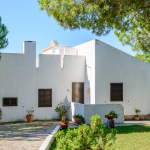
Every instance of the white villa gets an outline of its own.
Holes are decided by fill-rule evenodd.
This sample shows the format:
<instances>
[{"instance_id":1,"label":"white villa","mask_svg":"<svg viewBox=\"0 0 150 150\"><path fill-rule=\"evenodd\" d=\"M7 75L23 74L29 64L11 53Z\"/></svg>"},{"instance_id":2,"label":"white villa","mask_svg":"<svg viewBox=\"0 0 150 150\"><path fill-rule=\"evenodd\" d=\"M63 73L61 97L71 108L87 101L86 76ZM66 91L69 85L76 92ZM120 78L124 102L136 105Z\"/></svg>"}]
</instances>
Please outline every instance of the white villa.
<instances>
[{"instance_id":1,"label":"white villa","mask_svg":"<svg viewBox=\"0 0 150 150\"><path fill-rule=\"evenodd\" d=\"M117 119L120 124L124 120L123 116L130 117L130 115L135 115L135 109L140 109L143 119L145 119L146 115L150 113L150 64L146 63L107 44L95 39L86 43L84 43L73 48L67 47L67 45L59 46L56 40L51 41L51 46L43 50L43 54L40 54L38 60L36 60L36 42L32 41L25 41L23 44L23 54L16 54L2 53L0 63L0 107L3 112L3 122L25 120L26 110L34 109L34 119L45 120L56 119L60 118L54 110L60 102L64 103L68 102L71 106L70 114L68 116L71 120L74 113L82 114L86 118L90 118L92 114L99 113L103 115L114 109L123 118ZM85 121L89 122L88 119Z\"/></svg>"}]
</instances>

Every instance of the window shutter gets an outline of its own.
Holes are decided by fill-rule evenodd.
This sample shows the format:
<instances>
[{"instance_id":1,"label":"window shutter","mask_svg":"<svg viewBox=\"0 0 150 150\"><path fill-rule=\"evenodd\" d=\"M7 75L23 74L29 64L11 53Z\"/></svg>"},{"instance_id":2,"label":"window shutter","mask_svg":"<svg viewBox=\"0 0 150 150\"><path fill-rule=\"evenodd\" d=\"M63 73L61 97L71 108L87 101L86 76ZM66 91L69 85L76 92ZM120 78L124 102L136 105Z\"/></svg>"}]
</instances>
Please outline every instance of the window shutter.
<instances>
[{"instance_id":1,"label":"window shutter","mask_svg":"<svg viewBox=\"0 0 150 150\"><path fill-rule=\"evenodd\" d=\"M17 106L17 99L15 98L11 98L11 106Z\"/></svg>"},{"instance_id":2,"label":"window shutter","mask_svg":"<svg viewBox=\"0 0 150 150\"><path fill-rule=\"evenodd\" d=\"M40 106L44 106L45 105L44 103L45 93L44 95L45 91L43 90L39 90L39 104Z\"/></svg>"},{"instance_id":3,"label":"window shutter","mask_svg":"<svg viewBox=\"0 0 150 150\"><path fill-rule=\"evenodd\" d=\"M3 106L9 106L9 98L3 98Z\"/></svg>"},{"instance_id":4,"label":"window shutter","mask_svg":"<svg viewBox=\"0 0 150 150\"><path fill-rule=\"evenodd\" d=\"M123 101L123 84L121 83L111 83L111 101Z\"/></svg>"},{"instance_id":5,"label":"window shutter","mask_svg":"<svg viewBox=\"0 0 150 150\"><path fill-rule=\"evenodd\" d=\"M17 98L13 97L6 97L8 98L3 98L3 106L17 106Z\"/></svg>"},{"instance_id":6,"label":"window shutter","mask_svg":"<svg viewBox=\"0 0 150 150\"><path fill-rule=\"evenodd\" d=\"M50 90L46 90L45 93L45 104L46 106L50 106L51 104L51 91Z\"/></svg>"},{"instance_id":7,"label":"window shutter","mask_svg":"<svg viewBox=\"0 0 150 150\"><path fill-rule=\"evenodd\" d=\"M39 89L39 107L52 107L52 89Z\"/></svg>"}]
</instances>

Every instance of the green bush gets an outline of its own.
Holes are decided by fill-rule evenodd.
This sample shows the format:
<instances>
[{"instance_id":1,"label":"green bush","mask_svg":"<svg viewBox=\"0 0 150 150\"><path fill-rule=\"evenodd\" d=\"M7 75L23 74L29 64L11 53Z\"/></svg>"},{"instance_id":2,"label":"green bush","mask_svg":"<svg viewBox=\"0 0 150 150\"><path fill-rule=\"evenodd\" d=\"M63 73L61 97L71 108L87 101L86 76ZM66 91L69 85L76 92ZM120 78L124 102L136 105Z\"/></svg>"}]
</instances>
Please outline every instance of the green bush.
<instances>
[{"instance_id":1,"label":"green bush","mask_svg":"<svg viewBox=\"0 0 150 150\"><path fill-rule=\"evenodd\" d=\"M56 150L71 150L90 149L95 150L99 149L102 150L106 149L105 150L109 149L109 150L113 149L113 144L116 138L115 137L115 136L117 132L115 129L107 129L104 125L104 123L100 116L96 115L91 117L91 127L87 126L86 124L80 125L78 129L76 129L70 130L69 128L66 134L65 133L63 130L58 132L54 135L56 138L57 147Z\"/></svg>"},{"instance_id":2,"label":"green bush","mask_svg":"<svg viewBox=\"0 0 150 150\"><path fill-rule=\"evenodd\" d=\"M115 118L118 118L119 114L116 114L116 112L112 110L108 113L110 114L105 115L105 117L115 116Z\"/></svg>"},{"instance_id":3,"label":"green bush","mask_svg":"<svg viewBox=\"0 0 150 150\"><path fill-rule=\"evenodd\" d=\"M85 123L85 119L82 115L78 114L76 114L72 117L75 118L82 118L82 124L84 124Z\"/></svg>"}]
</instances>

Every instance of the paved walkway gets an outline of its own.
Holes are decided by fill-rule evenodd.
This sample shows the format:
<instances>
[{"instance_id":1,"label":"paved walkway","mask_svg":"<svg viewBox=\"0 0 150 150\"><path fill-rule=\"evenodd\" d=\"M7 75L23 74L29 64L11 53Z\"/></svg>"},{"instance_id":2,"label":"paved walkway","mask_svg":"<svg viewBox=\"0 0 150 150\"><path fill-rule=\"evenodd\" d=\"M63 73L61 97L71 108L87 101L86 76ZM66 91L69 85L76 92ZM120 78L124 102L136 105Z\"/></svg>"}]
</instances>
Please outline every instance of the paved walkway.
<instances>
[{"instance_id":1,"label":"paved walkway","mask_svg":"<svg viewBox=\"0 0 150 150\"><path fill-rule=\"evenodd\" d=\"M121 124L118 123L114 125L116 126L124 126L137 125L143 125L150 124L150 120L146 120L138 121L131 120L129 121L124 121L124 123L119 123ZM70 121L69 124L69 128L74 128L80 126L78 125L77 125L73 122Z\"/></svg>"},{"instance_id":2,"label":"paved walkway","mask_svg":"<svg viewBox=\"0 0 150 150\"><path fill-rule=\"evenodd\" d=\"M1 124L0 127L0 150L38 150L38 149L42 144L47 136L53 131L56 126L61 124L61 121L52 121L42 122L38 121L40 122L26 123L15 123ZM124 124L115 124L115 126L122 126L137 125L150 124L150 121L148 120L145 120L141 121L124 121ZM69 124L69 128L74 128L80 126L78 125L77 125L73 122L70 121Z\"/></svg>"},{"instance_id":3,"label":"paved walkway","mask_svg":"<svg viewBox=\"0 0 150 150\"><path fill-rule=\"evenodd\" d=\"M53 123L46 121L48 122L42 122L24 123L11 123L0 125L0 150L38 150L46 138L55 128L59 123L60 125L60 121L58 122L51 122Z\"/></svg>"},{"instance_id":4,"label":"paved walkway","mask_svg":"<svg viewBox=\"0 0 150 150\"><path fill-rule=\"evenodd\" d=\"M122 124L115 124L115 126L123 126L136 125L143 125L150 124L150 120L146 120L138 121L131 120L129 121L124 121L124 123Z\"/></svg>"}]
</instances>

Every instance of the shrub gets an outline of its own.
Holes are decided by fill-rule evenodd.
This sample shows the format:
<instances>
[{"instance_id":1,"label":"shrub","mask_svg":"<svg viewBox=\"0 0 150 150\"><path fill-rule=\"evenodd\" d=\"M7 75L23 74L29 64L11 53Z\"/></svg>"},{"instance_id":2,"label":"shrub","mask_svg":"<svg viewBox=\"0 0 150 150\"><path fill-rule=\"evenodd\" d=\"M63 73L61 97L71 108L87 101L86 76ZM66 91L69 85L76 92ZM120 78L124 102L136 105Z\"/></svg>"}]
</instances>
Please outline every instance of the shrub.
<instances>
[{"instance_id":1,"label":"shrub","mask_svg":"<svg viewBox=\"0 0 150 150\"><path fill-rule=\"evenodd\" d=\"M139 117L139 115L141 111L139 109L135 109L136 117Z\"/></svg>"},{"instance_id":2,"label":"shrub","mask_svg":"<svg viewBox=\"0 0 150 150\"><path fill-rule=\"evenodd\" d=\"M57 148L55 149L60 150L65 150L90 149L94 150L101 149L99 150L113 149L113 143L115 140L116 130L114 129L107 129L104 125L104 123L100 116L96 115L91 117L91 127L87 126L86 124L80 125L78 129L74 129L72 130L68 129L67 133L65 134L63 130L58 132L53 136L56 137Z\"/></svg>"},{"instance_id":3,"label":"shrub","mask_svg":"<svg viewBox=\"0 0 150 150\"><path fill-rule=\"evenodd\" d=\"M105 115L105 117L115 116L115 118L118 118L119 114L116 114L116 112L112 110L108 113L110 114Z\"/></svg>"},{"instance_id":4,"label":"shrub","mask_svg":"<svg viewBox=\"0 0 150 150\"><path fill-rule=\"evenodd\" d=\"M82 124L84 124L85 123L85 119L82 115L78 114L76 114L72 117L75 118L82 118Z\"/></svg>"}]
</instances>

